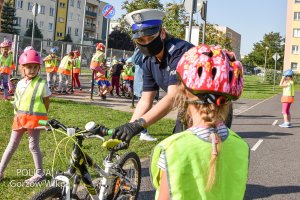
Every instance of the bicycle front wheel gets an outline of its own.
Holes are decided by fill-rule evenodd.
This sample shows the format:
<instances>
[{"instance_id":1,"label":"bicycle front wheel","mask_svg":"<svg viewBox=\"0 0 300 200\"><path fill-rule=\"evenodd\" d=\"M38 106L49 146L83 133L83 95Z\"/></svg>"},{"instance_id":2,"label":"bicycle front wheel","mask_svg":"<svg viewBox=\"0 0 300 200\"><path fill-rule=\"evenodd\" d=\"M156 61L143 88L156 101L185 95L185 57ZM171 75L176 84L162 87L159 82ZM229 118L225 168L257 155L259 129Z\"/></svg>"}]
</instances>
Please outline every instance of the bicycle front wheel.
<instances>
[{"instance_id":1,"label":"bicycle front wheel","mask_svg":"<svg viewBox=\"0 0 300 200\"><path fill-rule=\"evenodd\" d=\"M62 188L58 187L56 187L52 186L54 187L49 187L45 189L30 199L33 200L61 200L65 199L65 198L62 193Z\"/></svg>"},{"instance_id":2,"label":"bicycle front wheel","mask_svg":"<svg viewBox=\"0 0 300 200\"><path fill-rule=\"evenodd\" d=\"M137 154L133 152L129 152L120 157L120 158L116 163L126 178L118 177L115 178L114 183L112 188L109 188L111 193L111 197L113 197L109 199L119 200L118 199L138 200L138 194L140 189L141 175L141 165L140 160Z\"/></svg>"}]
</instances>

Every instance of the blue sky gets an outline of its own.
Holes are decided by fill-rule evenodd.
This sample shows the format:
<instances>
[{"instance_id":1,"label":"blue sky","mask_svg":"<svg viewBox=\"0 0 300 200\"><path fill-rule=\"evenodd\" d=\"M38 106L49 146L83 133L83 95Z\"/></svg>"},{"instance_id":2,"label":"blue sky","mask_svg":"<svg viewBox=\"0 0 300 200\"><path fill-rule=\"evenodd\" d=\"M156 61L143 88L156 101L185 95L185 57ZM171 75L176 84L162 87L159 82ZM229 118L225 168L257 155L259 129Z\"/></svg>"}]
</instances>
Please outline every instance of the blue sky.
<instances>
[{"instance_id":1,"label":"blue sky","mask_svg":"<svg viewBox=\"0 0 300 200\"><path fill-rule=\"evenodd\" d=\"M217 24L222 26L226 26L241 34L242 38L241 45L241 56L251 52L253 47L253 43L260 42L263 38L264 34L272 32L279 32L282 37L285 37L285 26L286 18L287 0L208 0L208 9L207 22ZM119 18L125 11L121 9L122 0L104 0L104 1L113 5L116 10L116 14L113 19ZM181 3L183 0L161 0L162 3L173 2ZM195 20L201 21L199 14L194 16Z\"/></svg>"}]
</instances>

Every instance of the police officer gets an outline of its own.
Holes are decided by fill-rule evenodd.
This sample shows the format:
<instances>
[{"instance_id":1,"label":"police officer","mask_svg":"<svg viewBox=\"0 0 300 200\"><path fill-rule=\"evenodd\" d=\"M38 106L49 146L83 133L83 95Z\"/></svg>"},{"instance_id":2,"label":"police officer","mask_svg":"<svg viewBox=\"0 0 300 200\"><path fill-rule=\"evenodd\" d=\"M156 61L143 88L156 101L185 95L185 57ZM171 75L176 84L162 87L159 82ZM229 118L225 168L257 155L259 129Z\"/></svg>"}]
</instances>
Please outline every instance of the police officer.
<instances>
[{"instance_id":1,"label":"police officer","mask_svg":"<svg viewBox=\"0 0 300 200\"><path fill-rule=\"evenodd\" d=\"M141 9L125 15L125 21L131 26L133 34L133 39L137 46L144 55L142 69L143 67L143 90L141 98L137 105L133 115L129 123L127 123L115 129L113 137L129 142L132 137L140 133L141 131L157 121L167 115L171 109L173 101L177 91L176 67L182 55L192 47L193 45L183 40L175 38L171 35L167 33L166 29L162 27L162 20L165 15L162 11L154 9ZM159 88L163 89L167 94L153 107L153 102L156 92ZM173 132L180 132L180 127L177 122Z\"/></svg>"}]
</instances>

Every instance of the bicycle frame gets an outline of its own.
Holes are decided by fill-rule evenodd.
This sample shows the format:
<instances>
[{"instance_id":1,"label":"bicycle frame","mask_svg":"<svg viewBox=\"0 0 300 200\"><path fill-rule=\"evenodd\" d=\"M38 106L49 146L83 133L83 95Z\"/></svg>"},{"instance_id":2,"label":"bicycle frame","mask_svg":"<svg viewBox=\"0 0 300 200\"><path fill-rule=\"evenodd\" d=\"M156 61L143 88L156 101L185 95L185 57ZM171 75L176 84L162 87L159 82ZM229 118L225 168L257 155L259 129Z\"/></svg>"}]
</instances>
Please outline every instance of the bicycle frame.
<instances>
[{"instance_id":1,"label":"bicycle frame","mask_svg":"<svg viewBox=\"0 0 300 200\"><path fill-rule=\"evenodd\" d=\"M105 198L105 194L108 187L111 183L110 181L115 177L119 177L123 180L130 184L134 191L137 188L125 175L121 168L118 168L113 161L113 157L114 159L116 150L110 149L109 151L109 155L105 158L103 163L105 168L104 170L96 163L92 159L89 155L81 151L82 143L85 138L81 135L76 135L76 143L75 141L70 161L70 165L67 172L63 172L57 173L54 177L52 181L52 186L57 186L57 181L63 182L66 196L66 200L70 200L72 195L76 195L77 190L81 179L88 191L90 195L93 200L102 200ZM87 165L92 168L100 175L101 179L101 185L99 193L97 192L96 188L93 183L90 175L87 168ZM72 192L70 192L71 187L70 180L73 177L73 185ZM105 140L100 136L93 135L89 137L96 137L100 139ZM79 171L80 175L75 172ZM80 131L78 128L76 132Z\"/></svg>"}]
</instances>

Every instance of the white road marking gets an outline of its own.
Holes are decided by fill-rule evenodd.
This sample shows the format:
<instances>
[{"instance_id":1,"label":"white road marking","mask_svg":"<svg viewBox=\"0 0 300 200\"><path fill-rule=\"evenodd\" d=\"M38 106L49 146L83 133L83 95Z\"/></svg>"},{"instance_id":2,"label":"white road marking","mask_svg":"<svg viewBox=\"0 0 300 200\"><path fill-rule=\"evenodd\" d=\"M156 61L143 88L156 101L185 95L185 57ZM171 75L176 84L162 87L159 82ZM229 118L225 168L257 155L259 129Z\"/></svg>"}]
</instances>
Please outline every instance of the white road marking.
<instances>
[{"instance_id":1,"label":"white road marking","mask_svg":"<svg viewBox=\"0 0 300 200\"><path fill-rule=\"evenodd\" d=\"M262 103L268 100L269 100L275 96L273 96L269 98L259 102L250 107L235 114L234 113L235 116L240 115L240 114L245 112L249 110Z\"/></svg>"},{"instance_id":2,"label":"white road marking","mask_svg":"<svg viewBox=\"0 0 300 200\"><path fill-rule=\"evenodd\" d=\"M278 120L275 120L272 124L272 126L275 126L277 124Z\"/></svg>"},{"instance_id":3,"label":"white road marking","mask_svg":"<svg viewBox=\"0 0 300 200\"><path fill-rule=\"evenodd\" d=\"M253 151L255 151L260 145L263 141L261 138L259 141L258 139L258 142L250 149Z\"/></svg>"}]
</instances>

